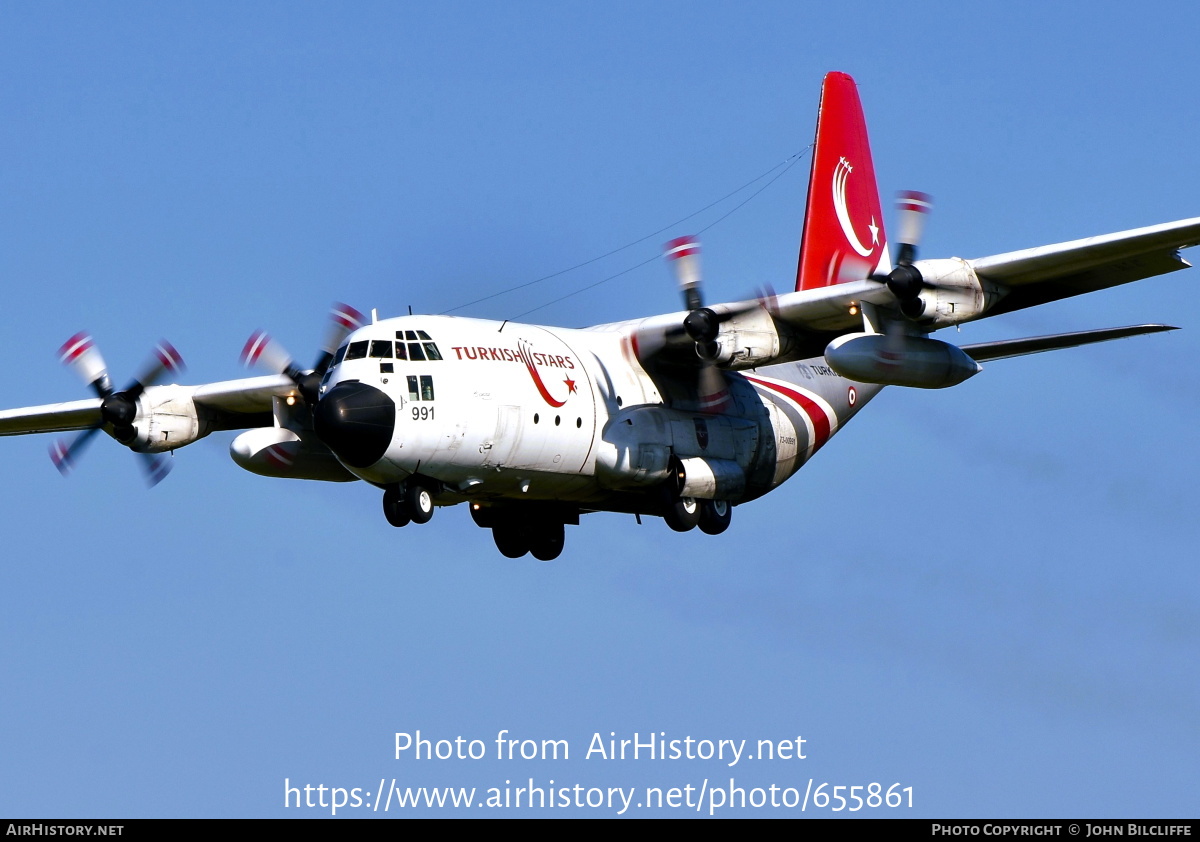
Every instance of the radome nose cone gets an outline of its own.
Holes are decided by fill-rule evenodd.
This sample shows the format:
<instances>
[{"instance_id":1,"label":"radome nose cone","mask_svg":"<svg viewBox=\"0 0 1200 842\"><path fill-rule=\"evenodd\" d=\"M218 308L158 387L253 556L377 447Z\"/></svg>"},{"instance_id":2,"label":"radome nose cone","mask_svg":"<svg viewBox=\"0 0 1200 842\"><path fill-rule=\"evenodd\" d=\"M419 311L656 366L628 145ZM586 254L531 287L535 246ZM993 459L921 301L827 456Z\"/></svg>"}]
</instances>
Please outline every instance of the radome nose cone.
<instances>
[{"instance_id":1,"label":"radome nose cone","mask_svg":"<svg viewBox=\"0 0 1200 842\"><path fill-rule=\"evenodd\" d=\"M391 442L395 426L396 410L394 402L381 390L358 382L342 382L330 389L318 402L314 414L314 427L319 438L348 466L365 468L374 464L383 456Z\"/></svg>"}]
</instances>

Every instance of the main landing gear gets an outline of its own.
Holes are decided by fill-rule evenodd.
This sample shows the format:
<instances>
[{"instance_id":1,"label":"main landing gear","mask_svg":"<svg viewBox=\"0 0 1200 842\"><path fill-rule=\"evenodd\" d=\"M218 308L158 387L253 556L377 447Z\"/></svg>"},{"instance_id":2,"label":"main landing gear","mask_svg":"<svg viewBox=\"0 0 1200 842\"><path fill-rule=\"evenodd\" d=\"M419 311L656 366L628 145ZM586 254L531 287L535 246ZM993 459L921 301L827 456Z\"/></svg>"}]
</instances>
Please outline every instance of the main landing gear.
<instances>
[{"instance_id":1,"label":"main landing gear","mask_svg":"<svg viewBox=\"0 0 1200 842\"><path fill-rule=\"evenodd\" d=\"M664 502L663 517L669 527L674 531L683 532L689 531L697 526L706 534L715 535L722 533L730 526L732 515L732 505L726 500L705 500L688 497L680 497L673 493L668 493Z\"/></svg>"},{"instance_id":2,"label":"main landing gear","mask_svg":"<svg viewBox=\"0 0 1200 842\"><path fill-rule=\"evenodd\" d=\"M432 517L434 508L432 493L424 484L414 478L403 483L386 487L383 496L383 510L386 518L392 526L402 527L411 522L422 524L428 522Z\"/></svg>"},{"instance_id":3,"label":"main landing gear","mask_svg":"<svg viewBox=\"0 0 1200 842\"><path fill-rule=\"evenodd\" d=\"M517 507L487 507L472 503L470 511L477 525L491 529L496 546L502 555L515 559L530 554L540 561L550 561L556 559L562 552L565 540L565 524L563 516L552 511L525 510Z\"/></svg>"}]
</instances>

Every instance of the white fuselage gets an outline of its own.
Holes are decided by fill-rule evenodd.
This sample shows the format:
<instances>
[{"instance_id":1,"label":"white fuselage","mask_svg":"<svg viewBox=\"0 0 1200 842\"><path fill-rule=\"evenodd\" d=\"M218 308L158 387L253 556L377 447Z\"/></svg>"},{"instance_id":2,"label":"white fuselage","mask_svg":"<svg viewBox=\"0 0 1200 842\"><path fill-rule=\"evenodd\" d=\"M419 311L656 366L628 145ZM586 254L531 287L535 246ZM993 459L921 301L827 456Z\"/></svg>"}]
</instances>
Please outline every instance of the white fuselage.
<instances>
[{"instance_id":1,"label":"white fuselage","mask_svg":"<svg viewBox=\"0 0 1200 842\"><path fill-rule=\"evenodd\" d=\"M436 480L443 487L437 502L447 504L464 500L569 501L588 509L640 510L639 497L663 482L672 464L684 464L693 478L691 496L740 502L757 497L786 480L882 387L841 379L820 358L724 375L732 397L720 415L692 411L688 401L669 400L636 358L629 331L619 324L585 331L442 316L411 316L379 321L352 333L322 382L322 395L340 383L354 380L384 392L396 406L395 429L384 455L370 466L346 467L362 479L385 487L416 474Z\"/></svg>"}]
</instances>

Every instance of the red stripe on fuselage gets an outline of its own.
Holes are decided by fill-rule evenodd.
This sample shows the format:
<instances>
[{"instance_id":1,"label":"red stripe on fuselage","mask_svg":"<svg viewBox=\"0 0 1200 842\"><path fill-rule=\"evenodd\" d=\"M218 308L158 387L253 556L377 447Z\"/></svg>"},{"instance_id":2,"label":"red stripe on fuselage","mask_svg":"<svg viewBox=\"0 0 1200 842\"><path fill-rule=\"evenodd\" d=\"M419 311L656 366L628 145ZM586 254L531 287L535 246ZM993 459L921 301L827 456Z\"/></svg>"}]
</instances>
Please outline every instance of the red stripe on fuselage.
<instances>
[{"instance_id":1,"label":"red stripe on fuselage","mask_svg":"<svg viewBox=\"0 0 1200 842\"><path fill-rule=\"evenodd\" d=\"M749 381L785 396L796 402L812 422L814 430L813 452L820 448L829 438L831 434L831 423L830 419L822 407L809 397L793 389L748 375L742 375Z\"/></svg>"}]
</instances>

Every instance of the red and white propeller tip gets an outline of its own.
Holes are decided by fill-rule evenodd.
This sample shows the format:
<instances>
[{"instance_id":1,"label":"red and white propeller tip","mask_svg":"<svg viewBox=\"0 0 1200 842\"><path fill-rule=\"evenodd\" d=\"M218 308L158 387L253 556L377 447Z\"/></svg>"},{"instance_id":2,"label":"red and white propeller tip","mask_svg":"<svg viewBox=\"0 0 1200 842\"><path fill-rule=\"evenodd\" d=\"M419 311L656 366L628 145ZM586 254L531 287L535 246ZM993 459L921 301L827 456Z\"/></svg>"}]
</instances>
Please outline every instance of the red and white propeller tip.
<instances>
[{"instance_id":1,"label":"red and white propeller tip","mask_svg":"<svg viewBox=\"0 0 1200 842\"><path fill-rule=\"evenodd\" d=\"M700 265L699 261L700 243L692 236L684 236L672 240L665 244L664 249L665 255L672 265L680 287L684 294L687 308L692 309L702 306L699 293L700 275Z\"/></svg>"},{"instance_id":2,"label":"red and white propeller tip","mask_svg":"<svg viewBox=\"0 0 1200 842\"><path fill-rule=\"evenodd\" d=\"M350 305L338 302L332 306L330 313L330 326L322 350L330 355L334 353L348 335L365 324L365 316Z\"/></svg>"},{"instance_id":3,"label":"red and white propeller tip","mask_svg":"<svg viewBox=\"0 0 1200 842\"><path fill-rule=\"evenodd\" d=\"M247 367L258 365L266 369L279 373L283 373L295 368L294 361L291 355L265 331L257 330L251 336L246 343L241 354L241 361Z\"/></svg>"},{"instance_id":4,"label":"red and white propeller tip","mask_svg":"<svg viewBox=\"0 0 1200 842\"><path fill-rule=\"evenodd\" d=\"M85 332L79 332L66 341L59 350L59 358L61 363L74 371L83 381L85 385L92 387L103 397L113 390L107 374L107 367L91 336Z\"/></svg>"},{"instance_id":5,"label":"red and white propeller tip","mask_svg":"<svg viewBox=\"0 0 1200 842\"><path fill-rule=\"evenodd\" d=\"M899 243L914 246L919 245L926 219L933 206L931 196L925 193L914 191L901 191L897 196L897 230Z\"/></svg>"},{"instance_id":6,"label":"red and white propeller tip","mask_svg":"<svg viewBox=\"0 0 1200 842\"><path fill-rule=\"evenodd\" d=\"M166 340L160 340L156 345L152 357L135 381L143 387L153 385L167 372L175 373L185 370L185 365L179 352Z\"/></svg>"}]
</instances>

